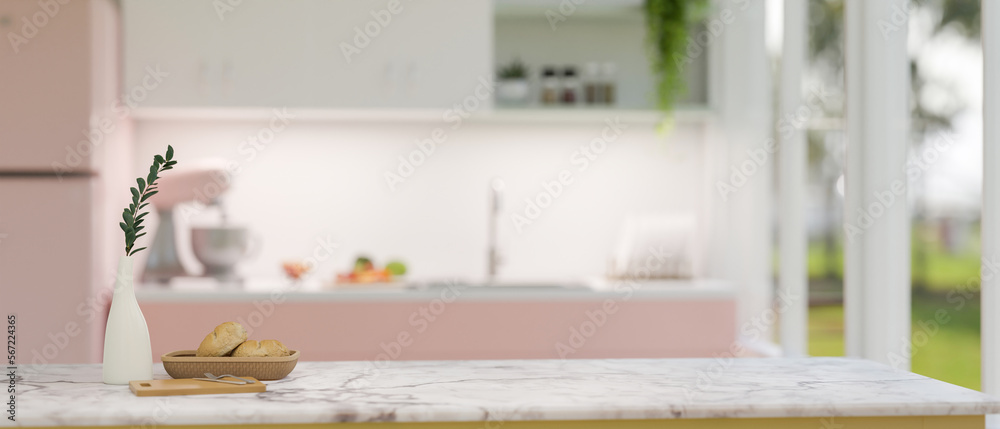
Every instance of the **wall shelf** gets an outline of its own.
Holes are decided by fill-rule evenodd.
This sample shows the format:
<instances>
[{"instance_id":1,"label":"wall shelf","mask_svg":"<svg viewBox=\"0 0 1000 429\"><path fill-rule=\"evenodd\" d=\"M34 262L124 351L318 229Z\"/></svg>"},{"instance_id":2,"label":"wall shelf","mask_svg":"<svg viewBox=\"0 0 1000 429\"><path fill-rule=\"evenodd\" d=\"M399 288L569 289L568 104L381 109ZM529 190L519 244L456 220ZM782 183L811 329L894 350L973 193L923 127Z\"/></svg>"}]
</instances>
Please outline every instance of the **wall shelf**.
<instances>
[{"instance_id":1,"label":"wall shelf","mask_svg":"<svg viewBox=\"0 0 1000 429\"><path fill-rule=\"evenodd\" d=\"M623 121L634 124L658 124L664 119L664 113L655 110L584 108L494 108L474 113L467 121L476 123L584 124L602 123L605 119L618 117ZM304 109L290 108L286 111L293 115L292 122L340 122L443 123L445 110L441 109ZM250 122L267 121L276 115L273 108L139 108L132 111L131 119L138 121L211 121ZM704 107L692 106L679 108L673 112L674 120L680 123L698 123L710 120L713 116L711 110Z\"/></svg>"},{"instance_id":2,"label":"wall shelf","mask_svg":"<svg viewBox=\"0 0 1000 429\"><path fill-rule=\"evenodd\" d=\"M583 2L578 4L564 0L497 0L494 4L495 15L499 17L544 17L549 10L555 13L562 13L560 9L561 4L568 3L575 7L571 13L573 17L595 17L606 18L611 17L642 18L642 12L643 0L604 0L600 2Z\"/></svg>"}]
</instances>

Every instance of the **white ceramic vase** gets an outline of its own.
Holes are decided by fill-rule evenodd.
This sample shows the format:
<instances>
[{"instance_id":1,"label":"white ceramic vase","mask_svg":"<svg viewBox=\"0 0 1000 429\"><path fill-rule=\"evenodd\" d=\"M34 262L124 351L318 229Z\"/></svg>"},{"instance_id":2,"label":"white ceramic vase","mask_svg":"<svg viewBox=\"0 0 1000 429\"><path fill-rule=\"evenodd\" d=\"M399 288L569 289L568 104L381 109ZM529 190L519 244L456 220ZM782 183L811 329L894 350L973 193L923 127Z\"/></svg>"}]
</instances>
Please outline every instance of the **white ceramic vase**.
<instances>
[{"instance_id":1,"label":"white ceramic vase","mask_svg":"<svg viewBox=\"0 0 1000 429\"><path fill-rule=\"evenodd\" d=\"M124 255L119 261L112 302L106 328L103 359L103 383L108 384L127 384L132 380L152 380L152 356L150 339L146 322L136 300L133 285L133 257Z\"/></svg>"}]
</instances>

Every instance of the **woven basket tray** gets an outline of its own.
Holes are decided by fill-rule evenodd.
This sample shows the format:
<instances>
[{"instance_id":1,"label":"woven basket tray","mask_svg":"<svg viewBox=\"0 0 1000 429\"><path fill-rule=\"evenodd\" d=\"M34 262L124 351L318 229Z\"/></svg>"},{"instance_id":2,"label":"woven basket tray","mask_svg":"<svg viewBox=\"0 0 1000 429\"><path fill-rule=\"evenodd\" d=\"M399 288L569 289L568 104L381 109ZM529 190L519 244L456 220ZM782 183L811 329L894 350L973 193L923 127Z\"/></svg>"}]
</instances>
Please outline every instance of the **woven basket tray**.
<instances>
[{"instance_id":1,"label":"woven basket tray","mask_svg":"<svg viewBox=\"0 0 1000 429\"><path fill-rule=\"evenodd\" d=\"M196 350L183 350L165 354L160 357L167 373L174 378L189 378L204 377L206 372L216 375L228 374L236 376L244 376L253 377L259 380L277 380L285 377L293 370L297 363L300 353L296 350L291 350L291 355L284 357L195 357Z\"/></svg>"}]
</instances>

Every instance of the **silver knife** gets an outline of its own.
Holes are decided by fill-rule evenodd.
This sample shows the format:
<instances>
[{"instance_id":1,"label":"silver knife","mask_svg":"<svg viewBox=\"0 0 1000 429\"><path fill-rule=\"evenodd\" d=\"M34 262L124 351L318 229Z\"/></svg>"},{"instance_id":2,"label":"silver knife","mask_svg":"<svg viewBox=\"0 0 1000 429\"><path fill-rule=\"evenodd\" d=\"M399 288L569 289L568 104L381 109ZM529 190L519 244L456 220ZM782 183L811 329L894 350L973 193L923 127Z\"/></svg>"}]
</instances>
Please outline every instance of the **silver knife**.
<instances>
[{"instance_id":1,"label":"silver knife","mask_svg":"<svg viewBox=\"0 0 1000 429\"><path fill-rule=\"evenodd\" d=\"M218 379L204 378L192 378L195 380L211 381L216 382L227 383L229 384L244 385L248 383L244 381L234 381Z\"/></svg>"}]
</instances>

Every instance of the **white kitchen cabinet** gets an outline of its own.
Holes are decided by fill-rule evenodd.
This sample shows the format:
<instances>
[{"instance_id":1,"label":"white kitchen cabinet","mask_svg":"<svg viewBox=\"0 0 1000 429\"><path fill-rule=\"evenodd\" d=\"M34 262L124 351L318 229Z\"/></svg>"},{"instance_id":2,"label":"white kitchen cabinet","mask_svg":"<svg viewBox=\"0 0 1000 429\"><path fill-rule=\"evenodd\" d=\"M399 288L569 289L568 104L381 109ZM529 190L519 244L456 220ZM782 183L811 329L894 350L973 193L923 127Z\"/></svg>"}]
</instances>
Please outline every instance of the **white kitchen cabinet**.
<instances>
[{"instance_id":1,"label":"white kitchen cabinet","mask_svg":"<svg viewBox=\"0 0 1000 429\"><path fill-rule=\"evenodd\" d=\"M474 94L479 84L492 76L493 6L490 0L455 1L451 0L392 1L260 0L124 0L125 89L140 85L150 69L158 66L168 75L160 85L137 104L142 107L265 107L276 106L330 108L447 108Z\"/></svg>"}]
</instances>

